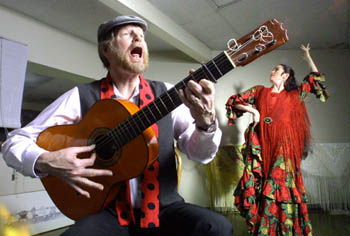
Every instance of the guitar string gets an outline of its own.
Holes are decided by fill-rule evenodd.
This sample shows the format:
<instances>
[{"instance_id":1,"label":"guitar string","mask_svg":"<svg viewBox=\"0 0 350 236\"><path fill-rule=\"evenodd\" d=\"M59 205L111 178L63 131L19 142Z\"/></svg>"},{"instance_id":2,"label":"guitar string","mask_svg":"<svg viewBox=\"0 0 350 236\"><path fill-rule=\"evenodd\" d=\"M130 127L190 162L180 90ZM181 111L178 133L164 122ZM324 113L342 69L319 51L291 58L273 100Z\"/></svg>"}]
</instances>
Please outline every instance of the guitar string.
<instances>
[{"instance_id":1,"label":"guitar string","mask_svg":"<svg viewBox=\"0 0 350 236\"><path fill-rule=\"evenodd\" d=\"M212 70L214 67L222 76L222 72L218 68L217 66L218 64L221 68L223 64L225 66L221 69L227 69L227 65L233 66L227 63L227 57L222 53L218 55L218 56L207 63L207 67ZM135 119L128 119L119 126L121 131L126 130L130 140L137 136L142 132L139 126L135 123L139 131L134 134L136 135L130 134L130 130L134 130L134 126L129 124L131 120ZM157 99L148 106L147 106L149 111L148 115L151 113L154 118L154 122L148 122L154 124L157 120L152 112L150 108L152 105L156 107L162 117L163 115L158 108L160 100L163 104L170 100L172 96L168 96L164 97L161 96ZM199 74L198 78L206 77L202 67L195 72L191 74L191 77L195 79L196 74ZM120 135L114 135L115 132L111 132L111 138L118 143L118 149L120 149L123 145L120 144ZM97 149L99 149L98 147L103 147L106 143L110 143L109 137L104 136L106 140L104 142L102 139L98 140L98 143ZM174 90L173 96L179 95L177 89L173 89L164 93L168 95ZM243 48L250 43L251 40L249 40L244 44L240 47ZM235 54L236 52L229 51L228 54L231 56ZM187 76L182 82L184 86L182 87L186 87L184 81L189 79ZM147 118L147 109L145 113L146 113L145 117ZM144 128L148 128L145 125ZM167 109L166 106L163 107ZM125 133L124 131L120 133ZM137 114L134 115L137 117ZM125 128L121 127L125 126ZM176 88L176 86L173 87ZM125 139L124 144L126 140ZM158 106L157 104L158 101Z\"/></svg>"},{"instance_id":2,"label":"guitar string","mask_svg":"<svg viewBox=\"0 0 350 236\"><path fill-rule=\"evenodd\" d=\"M155 100L153 104L152 103L149 105L156 107L159 112L158 112L161 117L163 116L159 108L161 102L163 106L167 111L168 114L170 112L164 103L168 103L168 105L170 100L173 105L173 107L171 110L179 106L175 104L172 98L173 96L173 98L179 93L176 91L176 87L174 87L174 88L168 91L161 96ZM129 130L133 130L134 126L130 125L130 120L135 120L133 119L128 119L128 120L124 122L119 126L122 131L124 130L128 131ZM154 119L154 121L158 120L157 119L153 113L152 115L152 109L149 108L141 111L147 114L144 114L146 118L151 114ZM119 141L117 146L121 147L123 145L120 145L120 140L118 140L118 136L121 136L113 133L119 133L117 132L112 132L112 138ZM99 141L99 146L103 146L105 143L109 143L110 141L108 140L104 141L101 139L97 141ZM131 132L126 132L126 133L130 138L128 139L130 139L137 136L139 134L135 135L129 133ZM197 71L195 75L199 74L199 78L203 77L202 73L201 72L203 71ZM153 124L154 122L148 120L148 124ZM135 117L139 118L139 115L135 114ZM136 126L140 131L140 128L137 124ZM144 128L146 128L150 125L147 126L143 125ZM221 65L220 61L222 61L223 60L218 60ZM221 57L225 55L219 55ZM188 81L188 78L184 79ZM184 86L186 85L184 82ZM108 139L108 137L105 138Z\"/></svg>"},{"instance_id":3,"label":"guitar string","mask_svg":"<svg viewBox=\"0 0 350 236\"><path fill-rule=\"evenodd\" d=\"M160 112L159 105L161 102L163 106L167 111L168 114L170 112L164 103L168 103L168 105L170 100L174 106L175 109L177 106L173 101L172 97L177 96L178 92L175 85L174 89L172 89L167 92L162 96L155 100L154 103L155 106L159 112L160 116L164 115ZM222 68L222 70L227 70L227 65L225 68L225 65L229 63L222 64L222 58L227 60L226 56L222 53L220 55L213 59L214 63L216 61L218 65ZM133 130L133 126L132 125L131 126L129 121L135 119L128 119L127 121L120 126L122 130ZM204 73L202 70L198 70L194 77L194 80L196 76L200 78L204 77ZM120 141L117 136L119 135L112 135L114 140L118 140L117 141L119 148L123 145L120 145ZM145 117L147 117L152 111L152 109L146 109L145 112ZM139 134L135 135L130 135L130 131L126 133L131 137L129 139L137 136ZM102 141L102 145L101 144L101 140L99 140L101 146L102 146L106 143ZM139 126L137 125L135 126L141 131ZM140 119L138 115L137 114L134 116ZM111 141L107 140L106 140L108 144ZM208 67L212 67L209 63ZM150 124L155 123L149 121ZM188 78L184 79L188 81ZM222 65L224 65L223 69L222 66ZM186 85L184 82L184 86ZM145 125L143 125L146 129ZM214 60L217 59L218 57L218 60ZM218 72L221 73L222 75L222 72ZM124 126L125 128L122 127Z\"/></svg>"},{"instance_id":4,"label":"guitar string","mask_svg":"<svg viewBox=\"0 0 350 236\"><path fill-rule=\"evenodd\" d=\"M130 121L136 121L133 119L128 119L119 126L122 128L122 132L124 130L129 131L126 133L130 136L129 140L137 136L142 132L139 126L138 126L136 122L135 125L131 125L130 126ZM216 70L222 75L222 73L218 67L217 67L216 63L221 67L222 65L226 65L229 63L223 63L223 60L227 60L227 59L224 54L225 53L222 53L218 55L218 56L207 63L207 67L212 70L214 66ZM153 118L154 118L154 122L148 122L153 124L153 123L157 121L157 119L150 108L151 105L155 106L160 114L161 118L163 115L158 108L160 100L163 104L168 102L164 99L170 98L171 100L171 96L168 96L162 99L161 95L160 99L156 99L150 106L146 106L148 107L149 113L148 114L152 114ZM115 132L111 132L111 138L117 142L118 144L118 149L122 147L122 146L118 137L121 135L114 135ZM197 77L201 78L206 76L206 75L201 67L197 70L197 74L201 74ZM101 147L105 145L104 143L110 143L110 139L109 141L107 136L106 141L100 140L98 140L99 142L98 146ZM243 48L250 43L251 40L249 40L241 47ZM134 126L135 126L139 129L139 132L137 132L136 133L134 129ZM237 52L229 52L228 54L231 56ZM135 134L130 134L130 130L134 131ZM176 92L175 96L176 96L178 92L174 90L170 90L170 92L175 91ZM191 77L195 78L195 74L194 76L192 72ZM135 118L139 115L135 114ZM165 106L164 106L166 109L169 114L169 112ZM185 88L186 84L184 83L183 83ZM125 128L124 129L121 127L125 126ZM227 69L225 66L223 69ZM188 76L187 78L184 80L188 80ZM169 92L166 92L166 94L169 94ZM147 114L147 109L146 108L146 112ZM145 117L147 117L146 113ZM144 128L146 128L145 125ZM217 58L218 60L215 59ZM158 106L157 104L158 101Z\"/></svg>"},{"instance_id":5,"label":"guitar string","mask_svg":"<svg viewBox=\"0 0 350 236\"><path fill-rule=\"evenodd\" d=\"M219 64L222 63L221 57L223 60L227 60L227 56L226 58L223 53L221 53L215 58L210 61L206 64L204 65L205 69L209 68L208 73L210 73L210 76L213 77L214 83L216 79L211 73L212 68L210 68L214 66L221 76L217 78L219 78L223 75L222 73L215 62ZM247 45L251 43L251 41L260 41L267 42L265 45L269 44L270 43L274 41L270 39L269 43L263 39L263 34L268 34L274 38L272 33L268 31L260 30L261 28L258 30L260 33L260 38L257 40L254 39L255 32L244 44L243 43L239 49L243 48ZM164 104L162 97L159 98L161 99L158 99L148 107L151 108L151 106L155 107L160 115L160 119L163 117L164 116L159 109L159 100L167 111L166 114L170 112ZM200 78L205 77L206 77L206 75L203 70L203 66L201 69L197 71L201 74ZM229 50L229 55L231 56L237 52L238 51L235 51ZM184 87L186 87L185 80L189 80L187 78L180 83L184 83ZM152 113L152 109L148 109L151 112L149 113L148 114L151 114L154 118L154 114ZM152 124L158 120L160 120L157 118L155 118L154 121L149 123ZM170 92L176 90L176 94L178 92L175 85L175 90L170 90ZM128 126L128 129L133 129L133 126ZM191 75L193 77L195 81L196 80L192 73ZM172 101L171 96L167 97L164 98L170 98ZM136 125L139 129L139 131L141 131L137 124L135 123ZM168 91L164 94L169 95ZM229 64L230 63L225 63L224 66ZM225 67L221 69L227 69ZM175 105L175 109L176 107L178 105ZM266 48L265 46L263 50ZM219 60L215 59L219 58ZM146 128L144 125L144 129ZM228 69L231 70L232 68ZM211 80L210 78L207 79ZM140 134L139 132L137 135ZM154 108L153 111L155 111Z\"/></svg>"},{"instance_id":6,"label":"guitar string","mask_svg":"<svg viewBox=\"0 0 350 236\"><path fill-rule=\"evenodd\" d=\"M118 143L118 148L119 150L122 146L119 139L123 136L118 134L118 132L113 131L117 129L121 131L120 133L126 133L130 136L128 140L122 140L122 145L124 142L124 145L129 141L141 134L143 130L148 128L143 123L143 129L141 129L136 122L132 117L137 117L141 120L137 112L133 116L128 119L115 128L111 130L111 138ZM177 105L173 103L172 96L168 93L172 93L173 97L178 95L177 85L178 87L182 82L184 89L187 85L183 82L190 80L188 75L184 80L177 84L171 89L163 94L154 101L145 107L147 107L146 111L141 111L143 112L146 120L150 113L154 119L154 122L148 120L150 126L158 120L152 112L151 106L155 107L158 111L162 119L163 115L159 109L159 103L160 101L169 114L169 112L167 108L164 103L172 102L175 106L172 110L182 103ZM212 70L214 68L219 72L221 76L217 78L219 78L223 75L221 71L218 66L223 70L231 69L232 65L228 60L227 56L222 52L213 59L206 63L205 65L208 69ZM108 133L104 136L98 141L96 148L97 149L103 148L105 144L111 142ZM200 78L207 78L202 66L193 73L192 72L190 76L196 80L195 76L199 79ZM248 45L253 41L255 41L251 36L246 42L241 45L240 50L244 48ZM231 57L239 51L234 51L229 49L225 52ZM130 134L129 130L134 130L135 126L140 130L134 134L136 135ZM135 125L131 125L130 123L131 119ZM150 111L147 114L147 108ZM162 96L166 94L168 96ZM129 131L127 132L122 132L123 131ZM200 74L198 76L195 74ZM125 126L125 128L121 127ZM211 80L210 78L207 79Z\"/></svg>"}]
</instances>

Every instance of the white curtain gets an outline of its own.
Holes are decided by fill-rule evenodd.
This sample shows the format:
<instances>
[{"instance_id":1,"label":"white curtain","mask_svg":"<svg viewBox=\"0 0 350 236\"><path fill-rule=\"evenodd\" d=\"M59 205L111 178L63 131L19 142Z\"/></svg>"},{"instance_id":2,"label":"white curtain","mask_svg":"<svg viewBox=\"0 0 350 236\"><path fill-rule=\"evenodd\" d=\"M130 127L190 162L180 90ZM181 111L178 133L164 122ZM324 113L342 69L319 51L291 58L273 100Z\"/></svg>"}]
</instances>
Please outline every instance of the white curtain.
<instances>
[{"instance_id":1,"label":"white curtain","mask_svg":"<svg viewBox=\"0 0 350 236\"><path fill-rule=\"evenodd\" d=\"M349 157L350 149L350 143L316 143L318 144L313 144L312 153L310 153L307 159L302 162L301 166L303 174L304 183L309 200L309 204L314 205L320 205L324 211L332 213L350 213L350 186L349 182L350 178L350 155Z\"/></svg>"}]
</instances>

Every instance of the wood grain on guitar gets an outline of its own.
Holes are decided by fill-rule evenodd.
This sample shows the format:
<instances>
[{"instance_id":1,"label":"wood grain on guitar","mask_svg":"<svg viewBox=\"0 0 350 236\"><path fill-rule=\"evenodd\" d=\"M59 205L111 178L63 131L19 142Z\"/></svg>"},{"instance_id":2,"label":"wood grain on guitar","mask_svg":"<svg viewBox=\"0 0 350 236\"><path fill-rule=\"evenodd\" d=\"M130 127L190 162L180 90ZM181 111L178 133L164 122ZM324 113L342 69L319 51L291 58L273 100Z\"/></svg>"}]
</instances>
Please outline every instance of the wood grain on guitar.
<instances>
[{"instance_id":1,"label":"wood grain on guitar","mask_svg":"<svg viewBox=\"0 0 350 236\"><path fill-rule=\"evenodd\" d=\"M37 145L49 151L54 151L69 147L96 144L95 150L97 157L93 168L103 168L113 170L114 176L109 178L97 177L93 180L104 185L104 192L92 189L87 189L90 193L91 199L77 194L68 184L53 176L48 176L41 179L46 190L53 201L63 214L74 220L78 220L88 215L96 213L108 205L119 191L119 183L125 180L133 178L141 174L158 156L158 144L151 125L161 119L172 111L182 103L178 95L178 90L185 88L189 80L198 81L205 78L214 82L237 66L244 66L261 56L284 44L288 40L287 32L277 20L272 19L238 40L229 40L228 49L220 54L178 83L171 89L161 95L148 105L140 110L136 105L128 101L107 99L98 101L88 112L78 124L55 126L42 131L37 140Z\"/></svg>"}]
</instances>

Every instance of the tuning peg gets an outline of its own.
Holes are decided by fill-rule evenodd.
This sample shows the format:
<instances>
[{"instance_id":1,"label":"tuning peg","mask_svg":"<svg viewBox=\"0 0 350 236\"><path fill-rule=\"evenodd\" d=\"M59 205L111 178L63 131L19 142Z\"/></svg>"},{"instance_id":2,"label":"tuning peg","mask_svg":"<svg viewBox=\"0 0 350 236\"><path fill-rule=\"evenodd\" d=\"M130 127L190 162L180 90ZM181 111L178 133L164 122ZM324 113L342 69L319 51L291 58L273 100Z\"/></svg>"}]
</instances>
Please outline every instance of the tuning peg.
<instances>
[{"instance_id":1,"label":"tuning peg","mask_svg":"<svg viewBox=\"0 0 350 236\"><path fill-rule=\"evenodd\" d=\"M277 42L277 40L273 40L267 44L266 43L266 47L269 47L273 45Z\"/></svg>"}]
</instances>

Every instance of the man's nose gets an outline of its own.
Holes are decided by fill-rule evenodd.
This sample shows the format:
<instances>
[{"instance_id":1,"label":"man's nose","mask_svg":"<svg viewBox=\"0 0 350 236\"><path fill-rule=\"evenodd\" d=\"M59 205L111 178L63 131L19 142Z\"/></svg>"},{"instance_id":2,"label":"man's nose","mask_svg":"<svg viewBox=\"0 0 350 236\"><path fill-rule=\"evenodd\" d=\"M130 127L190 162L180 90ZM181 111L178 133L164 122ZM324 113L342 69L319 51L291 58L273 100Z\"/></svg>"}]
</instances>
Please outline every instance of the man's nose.
<instances>
[{"instance_id":1,"label":"man's nose","mask_svg":"<svg viewBox=\"0 0 350 236\"><path fill-rule=\"evenodd\" d=\"M133 37L135 41L141 41L141 35L137 33L133 32Z\"/></svg>"}]
</instances>

